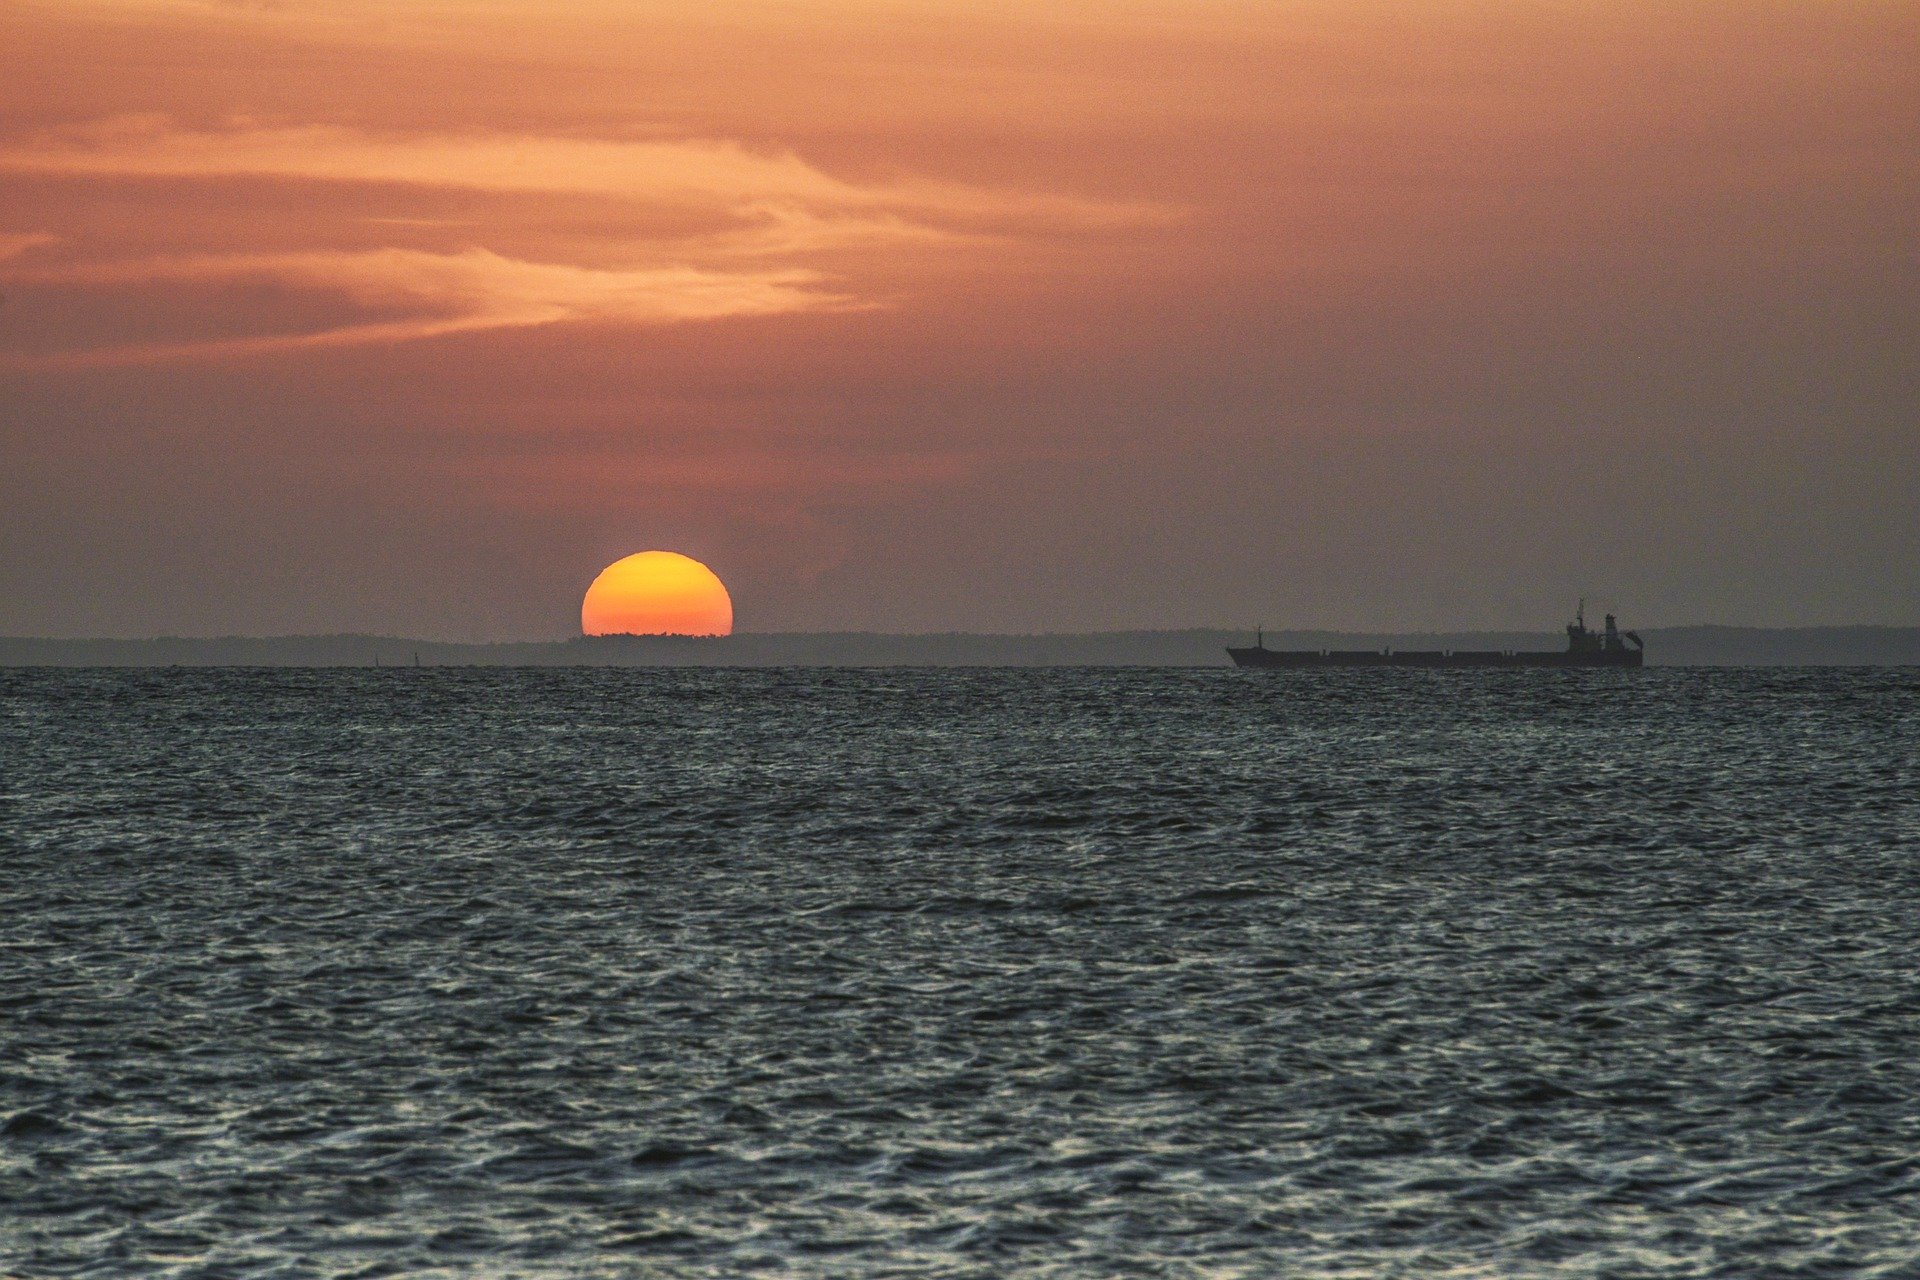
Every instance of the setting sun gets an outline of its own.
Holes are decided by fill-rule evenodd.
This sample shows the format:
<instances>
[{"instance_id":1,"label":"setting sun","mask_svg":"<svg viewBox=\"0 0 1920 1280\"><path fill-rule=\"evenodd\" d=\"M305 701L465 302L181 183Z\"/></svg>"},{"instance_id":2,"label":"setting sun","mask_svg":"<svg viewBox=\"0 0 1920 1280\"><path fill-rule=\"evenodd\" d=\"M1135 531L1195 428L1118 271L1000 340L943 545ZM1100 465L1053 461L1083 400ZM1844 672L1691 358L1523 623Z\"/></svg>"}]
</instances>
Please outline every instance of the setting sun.
<instances>
[{"instance_id":1,"label":"setting sun","mask_svg":"<svg viewBox=\"0 0 1920 1280\"><path fill-rule=\"evenodd\" d=\"M620 634L727 635L732 632L733 610L730 596L720 578L701 562L674 552L652 550L625 557L604 569L588 588L582 604L581 629L589 636Z\"/></svg>"}]
</instances>

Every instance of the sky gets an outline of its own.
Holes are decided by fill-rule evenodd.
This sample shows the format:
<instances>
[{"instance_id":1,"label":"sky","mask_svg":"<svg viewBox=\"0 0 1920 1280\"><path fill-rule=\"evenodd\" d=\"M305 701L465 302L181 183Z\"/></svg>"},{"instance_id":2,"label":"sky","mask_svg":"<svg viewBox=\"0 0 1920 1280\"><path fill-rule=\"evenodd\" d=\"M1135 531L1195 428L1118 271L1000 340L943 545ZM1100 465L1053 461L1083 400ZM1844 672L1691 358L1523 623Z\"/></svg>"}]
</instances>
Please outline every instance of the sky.
<instances>
[{"instance_id":1,"label":"sky","mask_svg":"<svg viewBox=\"0 0 1920 1280\"><path fill-rule=\"evenodd\" d=\"M1920 622L1920 4L1804 0L917 0L12 0L0 9L0 635L110 636L377 632L461 640L558 638L578 631L581 593L603 566L634 551L669 548L711 564L731 589L739 630L1038 631L1244 626L1382 629L1555 628L1583 593L1633 625Z\"/></svg>"}]
</instances>

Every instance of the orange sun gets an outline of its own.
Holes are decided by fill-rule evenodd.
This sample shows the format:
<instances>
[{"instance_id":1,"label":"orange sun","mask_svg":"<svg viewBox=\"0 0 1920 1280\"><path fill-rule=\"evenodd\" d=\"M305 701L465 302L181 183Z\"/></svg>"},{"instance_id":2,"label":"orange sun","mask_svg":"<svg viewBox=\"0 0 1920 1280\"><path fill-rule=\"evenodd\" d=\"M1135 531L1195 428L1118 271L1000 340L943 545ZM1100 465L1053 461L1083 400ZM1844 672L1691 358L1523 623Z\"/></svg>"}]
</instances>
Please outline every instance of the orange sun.
<instances>
[{"instance_id":1,"label":"orange sun","mask_svg":"<svg viewBox=\"0 0 1920 1280\"><path fill-rule=\"evenodd\" d=\"M722 581L703 563L673 552L653 550L627 556L604 569L589 586L582 604L581 625L583 633L591 636L617 634L729 635L733 629L732 601Z\"/></svg>"}]
</instances>

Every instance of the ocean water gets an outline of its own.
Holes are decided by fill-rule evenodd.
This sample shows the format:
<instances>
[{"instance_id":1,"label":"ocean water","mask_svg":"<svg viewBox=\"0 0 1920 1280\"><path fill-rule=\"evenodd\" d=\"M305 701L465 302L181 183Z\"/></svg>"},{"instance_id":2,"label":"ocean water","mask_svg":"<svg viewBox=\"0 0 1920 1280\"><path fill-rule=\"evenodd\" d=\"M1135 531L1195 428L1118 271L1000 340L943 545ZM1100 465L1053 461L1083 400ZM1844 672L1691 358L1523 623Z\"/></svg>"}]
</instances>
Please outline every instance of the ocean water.
<instances>
[{"instance_id":1,"label":"ocean water","mask_svg":"<svg viewBox=\"0 0 1920 1280\"><path fill-rule=\"evenodd\" d=\"M1493 672L392 670L0 672L0 1276L323 1277L1920 1276L1920 671Z\"/></svg>"}]
</instances>

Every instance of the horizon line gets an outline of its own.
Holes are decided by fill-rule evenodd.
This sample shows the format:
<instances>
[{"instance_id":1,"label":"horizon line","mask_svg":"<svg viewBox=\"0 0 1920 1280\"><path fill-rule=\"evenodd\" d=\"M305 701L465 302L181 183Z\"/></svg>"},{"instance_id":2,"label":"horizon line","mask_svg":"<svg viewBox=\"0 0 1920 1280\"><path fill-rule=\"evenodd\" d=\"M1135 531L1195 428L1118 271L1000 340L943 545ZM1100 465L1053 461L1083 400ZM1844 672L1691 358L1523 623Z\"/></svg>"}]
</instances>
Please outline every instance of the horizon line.
<instances>
[{"instance_id":1,"label":"horizon line","mask_svg":"<svg viewBox=\"0 0 1920 1280\"><path fill-rule=\"evenodd\" d=\"M1418 628L1305 626L1265 627L1206 625L1202 626L1113 628L1065 631L967 630L954 629L905 631L850 629L736 631L726 635L682 633L619 633L538 638L454 639L363 631L186 634L162 632L143 635L54 635L0 634L0 643L185 643L345 640L365 640L408 644L486 647L642 642L723 642L764 639L809 639L843 637L881 637L893 639L948 639L960 637L991 639L1079 639L1122 636L1239 635L1261 631L1270 636L1301 634L1368 636L1408 636L1506 634L1553 635L1559 628L1479 626ZM1648 633L1713 630L1780 632L1859 630L1920 630L1920 623L1830 622L1790 625L1765 625L1713 622L1637 626Z\"/></svg>"}]
</instances>

